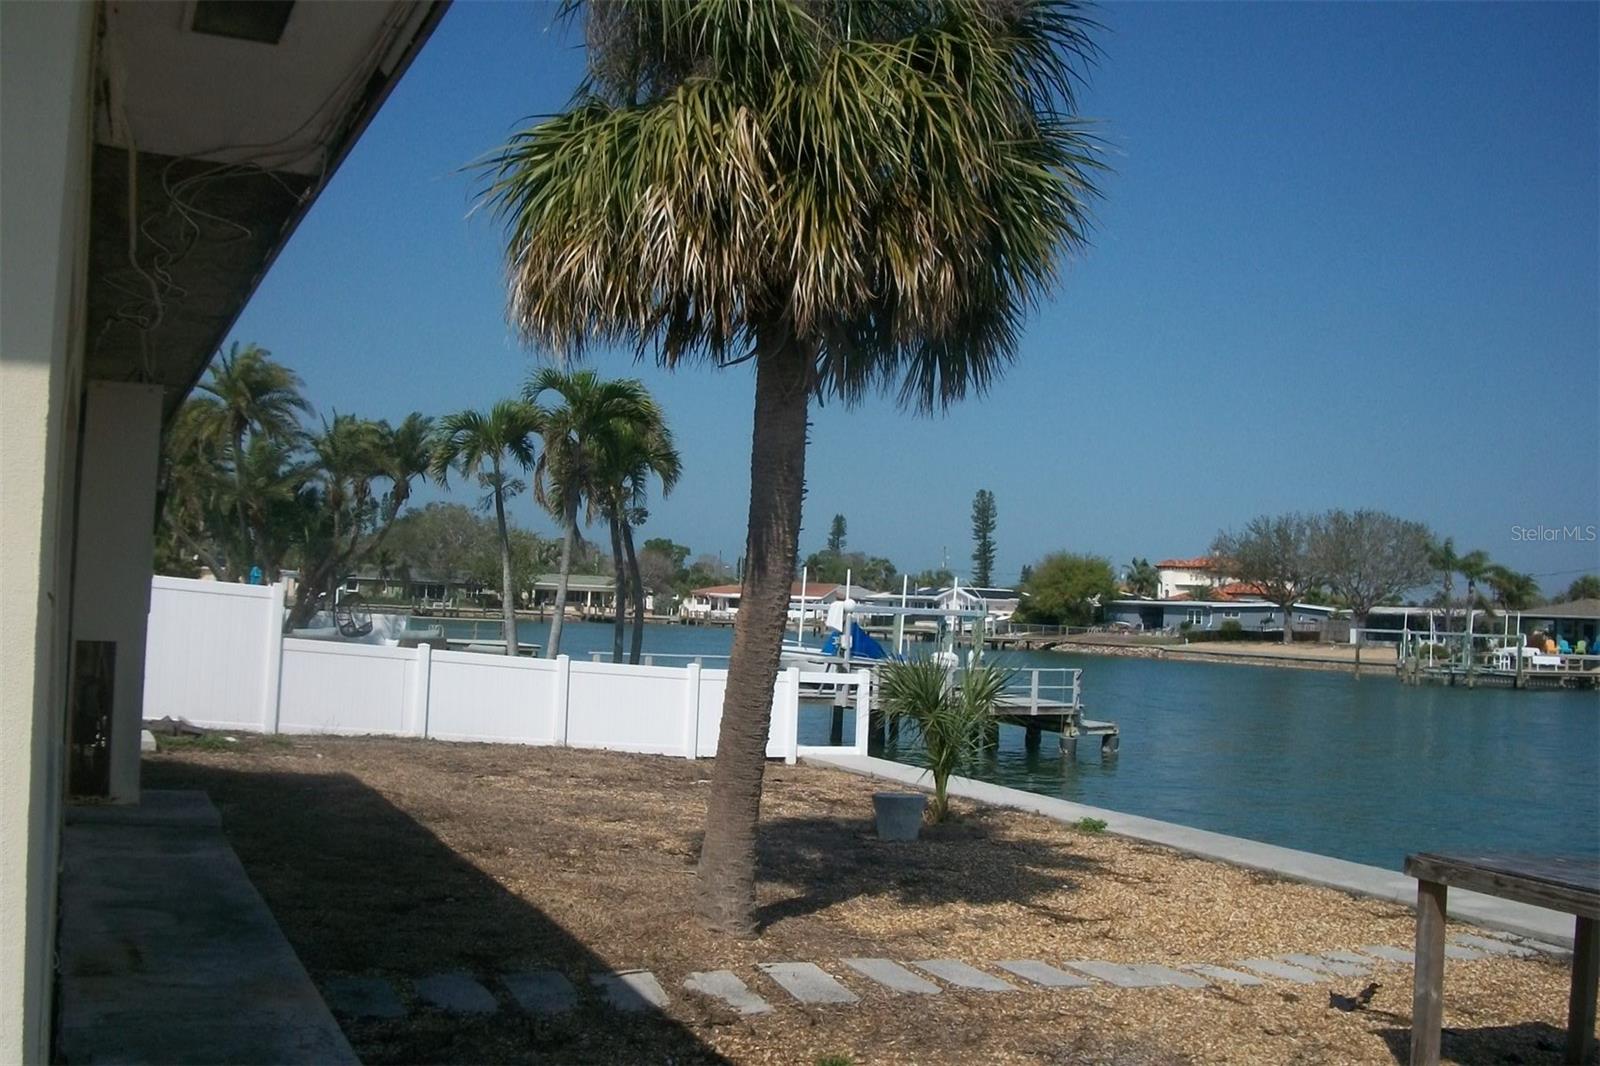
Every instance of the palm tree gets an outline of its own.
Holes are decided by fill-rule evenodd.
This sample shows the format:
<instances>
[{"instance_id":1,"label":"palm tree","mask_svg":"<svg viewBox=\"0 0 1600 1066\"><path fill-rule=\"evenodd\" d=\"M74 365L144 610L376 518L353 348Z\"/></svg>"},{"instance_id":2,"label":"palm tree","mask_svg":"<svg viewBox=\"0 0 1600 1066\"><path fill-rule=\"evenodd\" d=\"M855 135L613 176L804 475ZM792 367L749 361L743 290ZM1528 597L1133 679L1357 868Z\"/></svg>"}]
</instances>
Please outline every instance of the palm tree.
<instances>
[{"instance_id":1,"label":"palm tree","mask_svg":"<svg viewBox=\"0 0 1600 1066\"><path fill-rule=\"evenodd\" d=\"M270 352L253 344L242 346L237 341L225 352L219 352L208 379L200 387L218 401L215 432L229 443L228 457L235 475L237 529L243 558L232 568L235 580L247 580L251 562L258 562L245 507L247 502L245 441L247 436L261 436L286 441L297 441L302 434L298 416L312 409L300 391L304 384L293 371L271 359Z\"/></svg>"},{"instance_id":2,"label":"palm tree","mask_svg":"<svg viewBox=\"0 0 1600 1066\"><path fill-rule=\"evenodd\" d=\"M486 412L466 410L441 418L431 461L431 473L443 486L452 467L465 478L476 477L480 486L486 489L495 513L500 548L503 633L507 655L515 656L518 651L510 539L505 509L506 500L522 490L526 485L512 475L512 468L527 470L535 463L533 438L540 430L538 413L530 404L517 400L502 400Z\"/></svg>"},{"instance_id":3,"label":"palm tree","mask_svg":"<svg viewBox=\"0 0 1600 1066\"><path fill-rule=\"evenodd\" d=\"M1127 580L1128 591L1135 596L1145 598L1155 598L1159 588L1159 572L1147 559L1135 557L1130 564Z\"/></svg>"},{"instance_id":4,"label":"palm tree","mask_svg":"<svg viewBox=\"0 0 1600 1066\"><path fill-rule=\"evenodd\" d=\"M895 391L904 406L930 412L986 388L1014 358L1025 315L1052 288L1062 254L1084 244L1095 162L1093 141L1075 115L1074 84L1094 50L1087 18L1072 2L987 4L952 0L888 0L872 3L646 1L588 7L589 72L567 111L517 134L493 159L488 198L507 225L511 318L528 343L572 357L593 343L627 342L664 365L754 363L755 397L745 575L700 858L696 909L707 925L745 935L754 929L754 856L767 735L801 512L808 407L814 398L852 403L876 389Z\"/></svg>"},{"instance_id":5,"label":"palm tree","mask_svg":"<svg viewBox=\"0 0 1600 1066\"><path fill-rule=\"evenodd\" d=\"M1494 604L1502 611L1521 611L1527 609L1537 602L1539 591L1537 582L1531 575L1514 571L1498 564L1489 567L1485 579L1492 591Z\"/></svg>"},{"instance_id":6,"label":"palm tree","mask_svg":"<svg viewBox=\"0 0 1600 1066\"><path fill-rule=\"evenodd\" d=\"M628 661L637 664L641 658L644 621L644 590L632 530L645 522L648 484L652 477L660 479L663 496L670 494L681 472L681 459L658 405L649 401L649 416L638 421L619 423L608 441L601 471L601 509L611 527L616 575L616 609L614 631L614 662L621 659L624 622L624 588L632 602L633 624Z\"/></svg>"},{"instance_id":7,"label":"palm tree","mask_svg":"<svg viewBox=\"0 0 1600 1066\"><path fill-rule=\"evenodd\" d=\"M547 653L552 659L559 654L574 548L578 535L578 515L581 508L588 519L599 513L599 496L605 492L606 478L602 472L607 451L619 427L659 420L659 414L644 385L636 379L603 380L592 370L564 371L546 367L533 375L523 387L523 400L536 408L544 448L534 470L535 498L560 522L563 538L557 587ZM552 394L560 403L547 407L540 404ZM622 590L619 586L614 592L620 612Z\"/></svg>"},{"instance_id":8,"label":"palm tree","mask_svg":"<svg viewBox=\"0 0 1600 1066\"><path fill-rule=\"evenodd\" d=\"M1439 574L1443 605L1445 613L1445 630L1450 632L1452 617L1452 597L1454 576L1459 566L1460 557L1455 551L1453 538L1446 537L1443 541L1432 544L1429 551L1430 566Z\"/></svg>"}]
</instances>

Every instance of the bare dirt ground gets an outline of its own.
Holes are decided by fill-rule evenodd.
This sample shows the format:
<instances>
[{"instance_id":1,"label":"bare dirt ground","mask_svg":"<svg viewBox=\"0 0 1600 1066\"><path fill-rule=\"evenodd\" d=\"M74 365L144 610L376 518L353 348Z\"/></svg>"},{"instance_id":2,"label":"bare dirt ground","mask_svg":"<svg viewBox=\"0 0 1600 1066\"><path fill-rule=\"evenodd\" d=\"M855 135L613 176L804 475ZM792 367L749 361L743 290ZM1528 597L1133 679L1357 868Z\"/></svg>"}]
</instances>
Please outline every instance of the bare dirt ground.
<instances>
[{"instance_id":1,"label":"bare dirt ground","mask_svg":"<svg viewBox=\"0 0 1600 1066\"><path fill-rule=\"evenodd\" d=\"M1142 1063L1396 1063L1408 1054L1410 967L1380 966L1370 1008L1350 1013L1330 1006L1330 993L1354 996L1368 980L1207 990L1101 988L898 997L846 976L862 1003L824 1009L802 1008L754 969L755 962L807 960L841 975L840 957L956 958L980 965L1004 958L1217 964L1262 955L1412 943L1409 911L1011 812L956 803L957 821L928 829L917 844L881 844L870 827L872 781L817 767L769 767L759 869L761 935L748 941L707 933L694 922L690 904L709 762L558 749L363 738L296 737L188 747L145 757L146 787L207 789L222 812L225 832L316 982L358 973L404 981L453 968L475 972L502 1000L501 1012L473 1020L416 1006L403 1021L344 1023L365 1062ZM1446 1056L1457 1062L1559 1062L1569 976L1558 962L1493 958L1450 964L1445 988ZM580 985L589 971L651 969L673 997L665 1016L622 1018L589 1001L567 1017L533 1018L516 1012L494 975L544 966L563 969ZM680 989L688 972L730 968L779 1009L767 1016L741 1017Z\"/></svg>"}]
</instances>

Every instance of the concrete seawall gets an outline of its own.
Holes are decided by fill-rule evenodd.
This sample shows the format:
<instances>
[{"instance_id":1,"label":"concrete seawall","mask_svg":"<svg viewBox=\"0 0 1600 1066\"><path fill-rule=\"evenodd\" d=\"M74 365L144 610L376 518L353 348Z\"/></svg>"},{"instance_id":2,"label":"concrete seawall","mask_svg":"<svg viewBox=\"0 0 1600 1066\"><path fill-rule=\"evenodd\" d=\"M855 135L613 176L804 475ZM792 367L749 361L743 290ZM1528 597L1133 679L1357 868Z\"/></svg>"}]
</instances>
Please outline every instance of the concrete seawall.
<instances>
[{"instance_id":1,"label":"concrete seawall","mask_svg":"<svg viewBox=\"0 0 1600 1066\"><path fill-rule=\"evenodd\" d=\"M1251 653L1213 644L1199 645L1164 645L1081 642L1074 641L1056 645L1048 650L1060 653L1162 660L1178 662L1200 662L1293 669L1335 671L1346 673L1355 673L1355 664L1351 660L1312 653ZM1363 676L1386 676L1395 673L1394 662L1386 657L1376 662L1363 662L1359 670Z\"/></svg>"}]
</instances>

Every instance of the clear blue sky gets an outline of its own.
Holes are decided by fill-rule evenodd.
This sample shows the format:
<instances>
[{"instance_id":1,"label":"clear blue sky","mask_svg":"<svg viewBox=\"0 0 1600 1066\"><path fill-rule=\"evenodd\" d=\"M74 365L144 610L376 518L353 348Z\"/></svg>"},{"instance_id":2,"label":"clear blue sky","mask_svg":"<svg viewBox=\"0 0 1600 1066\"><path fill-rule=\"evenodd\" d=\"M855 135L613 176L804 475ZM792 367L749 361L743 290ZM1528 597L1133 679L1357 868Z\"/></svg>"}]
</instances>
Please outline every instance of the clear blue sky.
<instances>
[{"instance_id":1,"label":"clear blue sky","mask_svg":"<svg viewBox=\"0 0 1600 1066\"><path fill-rule=\"evenodd\" d=\"M1081 104L1112 148L1092 246L1065 270L1057 299L1030 325L1017 366L990 395L936 419L912 418L883 401L815 413L802 550L820 548L833 512L848 515L850 548L888 555L905 571L938 564L946 547L958 573L970 566L969 503L976 488L991 488L999 503L999 577L1056 548L1154 558L1202 553L1218 529L1267 511L1372 506L1412 517L1561 589L1575 570L1600 566L1600 543L1520 539L1516 528L1600 523L1600 6L1592 4L1142 4L1103 6L1103 55ZM506 330L499 230L486 215L468 215L477 180L462 169L532 117L561 109L582 70L580 35L552 22L554 6L458 1L263 283L233 335L265 346L303 374L316 407L384 418L481 406L515 391L536 360ZM647 531L735 559L745 530L752 386L749 370L664 372L616 351L591 360L606 373L640 375L662 399L680 440L687 472L672 498L654 502ZM524 525L549 528L526 497L514 506Z\"/></svg>"}]
</instances>

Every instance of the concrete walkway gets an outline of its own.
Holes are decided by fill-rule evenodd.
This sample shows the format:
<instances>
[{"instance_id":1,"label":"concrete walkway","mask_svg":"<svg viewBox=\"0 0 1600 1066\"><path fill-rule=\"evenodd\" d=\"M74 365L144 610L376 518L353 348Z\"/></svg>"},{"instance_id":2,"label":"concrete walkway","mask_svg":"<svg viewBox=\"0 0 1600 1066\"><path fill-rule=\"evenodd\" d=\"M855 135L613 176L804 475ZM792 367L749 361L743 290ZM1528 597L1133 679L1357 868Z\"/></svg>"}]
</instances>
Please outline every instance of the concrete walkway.
<instances>
[{"instance_id":1,"label":"concrete walkway","mask_svg":"<svg viewBox=\"0 0 1600 1066\"><path fill-rule=\"evenodd\" d=\"M1087 817L1104 821L1108 832L1287 878L1415 907L1416 881L1395 871L1062 800L964 777L951 777L949 794L992 805L1024 810L1072 824ZM1448 917L1570 948L1575 934L1573 916L1464 890L1452 889L1449 894ZM806 755L805 762L927 790L932 787L925 770L896 762L852 754Z\"/></svg>"},{"instance_id":2,"label":"concrete walkway","mask_svg":"<svg viewBox=\"0 0 1600 1066\"><path fill-rule=\"evenodd\" d=\"M139 806L79 806L69 808L63 843L59 948L60 972L59 1057L70 1063L164 1063L275 1062L357 1063L355 1054L220 830L220 816L204 793L147 790Z\"/></svg>"}]
</instances>

